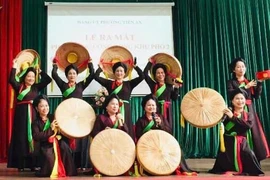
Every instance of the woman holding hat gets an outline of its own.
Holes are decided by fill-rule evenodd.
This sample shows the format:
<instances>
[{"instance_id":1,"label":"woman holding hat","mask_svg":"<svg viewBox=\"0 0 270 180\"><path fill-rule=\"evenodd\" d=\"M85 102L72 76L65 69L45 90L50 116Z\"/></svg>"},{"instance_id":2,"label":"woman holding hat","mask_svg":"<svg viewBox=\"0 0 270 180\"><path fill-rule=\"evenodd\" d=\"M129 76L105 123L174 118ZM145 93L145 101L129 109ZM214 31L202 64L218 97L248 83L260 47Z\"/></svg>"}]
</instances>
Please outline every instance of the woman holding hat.
<instances>
[{"instance_id":1,"label":"woman holding hat","mask_svg":"<svg viewBox=\"0 0 270 180\"><path fill-rule=\"evenodd\" d=\"M65 75L68 81L68 82L63 81L58 75L57 71L58 67L56 63L53 64L52 77L55 81L57 85L60 89L64 100L70 98L76 98L83 99L83 92L88 86L94 78L94 69L91 60L89 60L88 65L89 70L90 74L86 77L86 79L81 81L77 83L76 81L79 73L78 69L75 65L71 64L66 67L65 70ZM74 152L74 159L77 167L80 168L87 168L89 167L88 160L88 155L89 156L86 150L88 147L89 141L89 137L83 137L85 138L77 139L72 139L70 140L70 144Z\"/></svg>"},{"instance_id":2,"label":"woman holding hat","mask_svg":"<svg viewBox=\"0 0 270 180\"><path fill-rule=\"evenodd\" d=\"M245 109L246 103L246 99L250 95L244 90L239 88L231 92L230 96L232 104L232 111L228 108L224 109L224 113L227 117L223 122L225 129L224 135L225 148L224 152L219 151L213 168L208 172L212 173L223 174L229 171L235 171L238 172L233 175L246 175L257 176L264 175L259 162L254 153L250 147L249 142L249 137L248 133L251 128L256 124L256 118L253 113L249 112Z\"/></svg>"},{"instance_id":3,"label":"woman holding hat","mask_svg":"<svg viewBox=\"0 0 270 180\"><path fill-rule=\"evenodd\" d=\"M49 102L48 98L44 95L40 95L34 99L33 105L38 115L36 120L32 122L32 126L33 138L35 141L36 147L35 151L39 152L40 156L41 165L41 169L36 172L36 176L43 177L50 177L55 178L69 176L73 176L77 175L77 173L74 162L73 162L71 150L66 142L62 140L61 135L57 134L58 123L57 122L52 115L49 114Z\"/></svg>"},{"instance_id":4,"label":"woman holding hat","mask_svg":"<svg viewBox=\"0 0 270 180\"><path fill-rule=\"evenodd\" d=\"M98 68L95 74L95 80L98 82L108 90L109 94L117 94L120 99L121 103L123 103L120 109L120 113L123 115L129 130L129 134L134 140L134 135L130 106L129 102L132 90L144 79L144 76L142 70L137 66L136 65L136 60L135 58L133 66L134 68L137 72L139 76L139 77L133 79L129 81L124 81L125 76L127 72L127 67L125 63L119 62L115 63L112 67L113 72L115 79L111 80L100 77L100 74L102 71L101 67Z\"/></svg>"},{"instance_id":5,"label":"woman holding hat","mask_svg":"<svg viewBox=\"0 0 270 180\"><path fill-rule=\"evenodd\" d=\"M163 130L171 134L172 134L172 129L165 117L157 112L157 107L158 101L156 97L152 94L149 94L144 97L141 104L145 112L143 116L138 119L136 123L136 139L139 140L142 135L150 130L154 130L156 129ZM175 172L176 175L196 175L197 173L189 169L189 168L186 163L185 159L182 151L181 156L182 154L180 165L178 169Z\"/></svg>"},{"instance_id":6,"label":"woman holding hat","mask_svg":"<svg viewBox=\"0 0 270 180\"><path fill-rule=\"evenodd\" d=\"M232 79L228 80L227 87L228 96L232 99L232 97L235 91L239 91L239 89L246 92L247 94L245 107L246 111L252 114L254 118L254 122L252 126L248 131L247 133L248 139L248 143L251 148L254 152L258 160L259 161L260 161L270 156L269 148L267 142L261 123L256 113L252 103L253 99L257 99L261 95L262 89L262 80L253 80L249 81L246 77L245 72L246 74L246 64L244 59L240 58L236 58L229 64L230 71L232 74Z\"/></svg>"},{"instance_id":7,"label":"woman holding hat","mask_svg":"<svg viewBox=\"0 0 270 180\"><path fill-rule=\"evenodd\" d=\"M154 59L150 59L146 66L144 70L145 80L150 88L152 94L156 96L158 100L158 106L159 104L158 112L162 114L168 121L168 123L172 130L173 126L173 120L171 104L171 100L175 100L178 98L179 90L181 84L177 83L174 79L173 84L173 85L166 83L167 69L165 65L160 63L156 63L155 64ZM152 67L152 71L154 79L153 79L149 76L149 72Z\"/></svg>"},{"instance_id":8,"label":"woman holding hat","mask_svg":"<svg viewBox=\"0 0 270 180\"><path fill-rule=\"evenodd\" d=\"M16 58L13 62L13 67L10 74L9 82L12 86L17 96L17 100L14 115L14 119L12 131L12 135L8 153L8 158L7 167L12 168L18 168L19 171L23 171L25 167L26 168L34 168L35 164L33 161L32 153L34 149L32 136L31 125L32 120L37 116L36 115L32 105L33 100L39 93L42 90L51 82L51 78L45 73L39 69L36 69L32 67L29 67L22 72L25 74L21 74L20 82L17 82L15 77L16 75L16 70L18 66ZM36 72L41 76L41 80L39 83L35 83L36 77Z\"/></svg>"}]
</instances>

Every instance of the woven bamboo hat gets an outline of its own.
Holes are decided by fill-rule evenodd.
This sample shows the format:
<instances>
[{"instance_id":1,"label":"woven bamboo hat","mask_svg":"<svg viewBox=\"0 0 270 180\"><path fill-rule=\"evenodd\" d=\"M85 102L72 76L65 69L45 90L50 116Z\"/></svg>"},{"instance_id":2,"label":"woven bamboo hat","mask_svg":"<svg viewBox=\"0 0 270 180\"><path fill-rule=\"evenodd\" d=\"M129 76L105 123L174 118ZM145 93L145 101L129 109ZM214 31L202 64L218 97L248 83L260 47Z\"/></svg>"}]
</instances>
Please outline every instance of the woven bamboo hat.
<instances>
[{"instance_id":1,"label":"woven bamboo hat","mask_svg":"<svg viewBox=\"0 0 270 180\"><path fill-rule=\"evenodd\" d=\"M125 77L129 76L130 75L133 68L133 57L130 51L125 48L121 46L112 46L108 48L102 53L100 60L101 67L106 77L110 78L111 79L115 79L114 73L112 68L115 63L120 62L124 63L127 67L127 71L125 75Z\"/></svg>"},{"instance_id":2,"label":"woven bamboo hat","mask_svg":"<svg viewBox=\"0 0 270 180\"><path fill-rule=\"evenodd\" d=\"M90 146L90 155L91 161L97 170L103 174L110 176L117 176L123 174L128 171L133 164L135 160L135 144L131 137L125 132L121 130L117 129L105 129L96 135L93 140Z\"/></svg>"},{"instance_id":3,"label":"woven bamboo hat","mask_svg":"<svg viewBox=\"0 0 270 180\"><path fill-rule=\"evenodd\" d=\"M154 79L154 75L152 71L155 64L160 63L160 64L164 64L166 67L167 72L166 77L166 82L170 84L173 84L173 79L175 79L180 82L182 82L181 78L182 74L182 68L180 63L178 59L173 56L170 55L166 53L158 53L150 57L151 61L154 62L155 62L151 68L151 73L152 79Z\"/></svg>"},{"instance_id":4,"label":"woven bamboo hat","mask_svg":"<svg viewBox=\"0 0 270 180\"><path fill-rule=\"evenodd\" d=\"M212 89L208 88L197 88L190 91L183 97L181 105L181 110L182 114L184 117L188 122L196 127L203 128L207 128L215 126L221 119L224 113L223 112L226 106L225 102L222 96L216 91Z\"/></svg>"},{"instance_id":5,"label":"woven bamboo hat","mask_svg":"<svg viewBox=\"0 0 270 180\"><path fill-rule=\"evenodd\" d=\"M39 68L40 66L40 57L38 53L35 50L31 49L25 49L17 54L16 59L17 67L16 71L16 75L19 77L21 77L27 69L29 67Z\"/></svg>"},{"instance_id":6,"label":"woven bamboo hat","mask_svg":"<svg viewBox=\"0 0 270 180\"><path fill-rule=\"evenodd\" d=\"M65 69L68 65L73 64L78 68L78 73L82 72L88 67L88 63L91 58L90 57L89 53L85 47L77 43L72 42L68 42L63 44L57 49L54 60L55 63L57 63L59 69L63 71L65 71Z\"/></svg>"},{"instance_id":7,"label":"woven bamboo hat","mask_svg":"<svg viewBox=\"0 0 270 180\"><path fill-rule=\"evenodd\" d=\"M58 122L58 124L62 133L66 136L72 138L80 138L88 135L92 131L96 117L95 113L92 107L85 101L81 99L77 98L70 98L61 102L58 106L55 112L55 118Z\"/></svg>"},{"instance_id":8,"label":"woven bamboo hat","mask_svg":"<svg viewBox=\"0 0 270 180\"><path fill-rule=\"evenodd\" d=\"M146 133L142 136L140 138L137 143L137 158L139 162L148 173L155 175L169 175L174 172L177 167L179 166L181 159L181 150L179 144L175 138L170 134L162 130L151 130Z\"/></svg>"}]
</instances>

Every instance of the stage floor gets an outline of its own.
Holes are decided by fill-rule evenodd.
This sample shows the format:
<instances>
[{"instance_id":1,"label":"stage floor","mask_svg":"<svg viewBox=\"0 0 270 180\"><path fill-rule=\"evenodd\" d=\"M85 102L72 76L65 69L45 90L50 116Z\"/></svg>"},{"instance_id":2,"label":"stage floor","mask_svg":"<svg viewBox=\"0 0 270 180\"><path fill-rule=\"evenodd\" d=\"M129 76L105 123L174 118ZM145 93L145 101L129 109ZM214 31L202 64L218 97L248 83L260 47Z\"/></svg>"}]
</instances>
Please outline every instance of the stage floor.
<instances>
[{"instance_id":1,"label":"stage floor","mask_svg":"<svg viewBox=\"0 0 270 180\"><path fill-rule=\"evenodd\" d=\"M126 176L114 177L101 177L101 179L119 180L130 179L135 179L139 180L144 179L154 180L159 179L163 179L167 180L172 179L190 179L195 180L202 179L215 180L219 179L226 180L236 179L240 180L244 179L249 180L257 179L264 180L269 180L270 178L270 159L268 159L261 161L262 168L265 173L265 176L256 177L254 176L243 176L221 175L215 175L207 173L208 170L211 169L214 163L215 159L187 159L187 162L190 167L191 168L195 170L201 172L196 176L159 176L137 177L130 177ZM28 171L22 172L17 172L17 169L7 169L6 167L6 163L0 163L0 180L14 180L23 179L32 180L34 179L47 180L51 178L39 178L35 177L33 172ZM61 179L76 180L91 179L95 177L84 175L81 172L77 177L58 178Z\"/></svg>"}]
</instances>

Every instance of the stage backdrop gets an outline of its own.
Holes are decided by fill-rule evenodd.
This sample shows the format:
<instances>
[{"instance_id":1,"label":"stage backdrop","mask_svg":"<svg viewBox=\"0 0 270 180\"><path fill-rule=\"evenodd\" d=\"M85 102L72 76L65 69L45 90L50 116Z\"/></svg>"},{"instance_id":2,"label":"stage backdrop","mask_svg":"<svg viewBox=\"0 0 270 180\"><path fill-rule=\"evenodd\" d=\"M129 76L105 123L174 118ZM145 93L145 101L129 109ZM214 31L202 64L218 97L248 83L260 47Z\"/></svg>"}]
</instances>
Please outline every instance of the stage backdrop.
<instances>
[{"instance_id":1,"label":"stage backdrop","mask_svg":"<svg viewBox=\"0 0 270 180\"><path fill-rule=\"evenodd\" d=\"M174 55L173 44L172 5L175 3L46 3L47 9L47 71L50 75L52 68L52 61L58 48L64 43L69 42L75 42L84 46L89 52L96 70L102 54L105 49L111 46L116 45L122 46L128 49L137 60L137 65L143 69L147 63L149 58L156 53L163 52ZM150 93L148 86L144 80L132 92L133 95L142 95ZM94 95L101 86L94 80L89 87L84 91L84 95ZM51 96L63 96L58 87L52 89L48 86L47 94ZM86 70L78 75L78 81L83 80L86 76ZM58 71L60 78L67 80L63 71ZM132 71L132 78L138 77L136 71ZM53 81L55 87L55 82Z\"/></svg>"},{"instance_id":2,"label":"stage backdrop","mask_svg":"<svg viewBox=\"0 0 270 180\"><path fill-rule=\"evenodd\" d=\"M194 88L201 87L209 87L219 91L227 100L226 91L226 82L230 75L228 69L228 65L233 58L241 56L248 61L248 77L253 79L256 71L270 69L270 53L269 49L270 45L270 4L269 0L261 0L257 1L251 0L171 0L116 0L106 1L100 0L100 2L174 2L173 13L173 21L174 49L175 55L181 62L183 70L183 76L184 84L180 91L180 96L178 100L173 103L173 108L175 120L174 135L179 141L187 157L213 157L217 154L219 137L218 130L218 126L206 130L195 128L188 124L183 128L179 126L180 106L181 100L184 94ZM47 11L47 7L44 6L44 1L28 0L23 2L23 48L31 48L36 49L44 60L46 59ZM268 80L263 83L263 93L259 100L256 101L256 109L260 117L268 139L270 139L270 81ZM133 117L132 118L133 122L142 114L142 108L140 107L141 97L133 97L131 101ZM61 102L61 98L50 98L51 102L51 111ZM95 2L90 0L57 0L57 2ZM47 65L43 60L43 69Z\"/></svg>"}]
</instances>

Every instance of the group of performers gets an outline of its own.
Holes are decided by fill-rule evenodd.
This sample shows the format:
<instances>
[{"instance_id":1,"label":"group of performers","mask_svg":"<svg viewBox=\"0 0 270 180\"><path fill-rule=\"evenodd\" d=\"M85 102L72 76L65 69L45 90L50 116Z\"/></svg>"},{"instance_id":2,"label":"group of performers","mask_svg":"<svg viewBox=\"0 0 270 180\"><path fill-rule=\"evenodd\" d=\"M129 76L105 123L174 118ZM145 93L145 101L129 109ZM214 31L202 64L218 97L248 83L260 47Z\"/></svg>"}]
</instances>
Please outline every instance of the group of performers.
<instances>
[{"instance_id":1,"label":"group of performers","mask_svg":"<svg viewBox=\"0 0 270 180\"><path fill-rule=\"evenodd\" d=\"M170 84L165 81L168 74L168 68L164 64L155 62L155 59L150 59L143 72L137 65L134 59L132 66L139 76L131 80L124 80L127 75L128 68L126 64L120 61L112 64L111 68L114 75L114 79L109 79L101 77L100 75L104 68L101 62L95 73L91 59L88 62L89 74L86 79L80 82L76 82L79 71L77 67L72 63L64 68L67 83L58 76L58 66L55 61L53 65L52 77L61 91L64 100L70 98L83 98L83 92L90 83L94 79L107 89L109 94L102 105L104 112L97 116L93 129L90 135L93 139L100 132L108 128L115 128L120 129L128 133L135 143L138 141L143 134L150 130L159 129L172 134L172 129L174 125L174 120L171 106L172 100L178 99L179 89L182 84L175 80ZM88 136L83 138L71 139L57 135L58 122L49 113L49 101L45 95L39 95L39 92L43 89L51 82L51 78L45 73L32 67L28 67L21 76L19 82L16 79L16 70L18 65L15 58L10 76L9 81L15 91L17 99L12 132L12 136L8 154L8 160L7 167L12 168L18 168L19 171L24 171L25 168L30 168L41 167L36 173L37 176L48 176L55 177L72 176L77 175L77 168L84 168L89 167L89 155L87 150L90 139ZM226 148L225 152L219 152L214 166L209 172L214 173L224 173L228 171L234 171L238 174L255 175L263 175L260 164L260 161L270 156L266 139L260 122L253 107L252 102L253 98L258 98L262 90L262 82L258 81L250 81L245 78L246 66L244 60L240 58L236 58L231 64L230 69L233 75L232 79L228 81L228 94L232 103L232 110L227 108L223 112L228 115L224 122L225 127L225 131L224 135ZM144 79L151 90L151 94L144 96L141 104L145 112L137 121L134 129L131 119L130 97L133 89ZM183 151L181 161L174 174L196 174L196 172L191 170L186 163ZM37 74L41 76L41 80L37 83L35 82ZM153 79L150 75L149 70L153 75ZM75 148L71 147L75 142Z\"/></svg>"}]
</instances>

